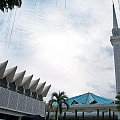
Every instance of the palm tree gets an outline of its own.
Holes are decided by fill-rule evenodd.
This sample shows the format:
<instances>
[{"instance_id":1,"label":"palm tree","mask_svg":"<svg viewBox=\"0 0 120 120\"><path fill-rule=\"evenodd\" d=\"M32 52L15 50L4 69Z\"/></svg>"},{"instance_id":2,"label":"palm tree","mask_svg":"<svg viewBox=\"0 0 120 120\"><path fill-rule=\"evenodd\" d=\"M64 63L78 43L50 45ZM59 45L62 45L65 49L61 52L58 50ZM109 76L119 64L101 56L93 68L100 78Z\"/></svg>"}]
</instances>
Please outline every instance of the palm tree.
<instances>
[{"instance_id":1,"label":"palm tree","mask_svg":"<svg viewBox=\"0 0 120 120\"><path fill-rule=\"evenodd\" d=\"M52 107L54 111L55 110L56 115L55 113L55 119L58 120L58 111L60 116L61 115L63 111L64 107L63 109L63 105L67 105L66 106L68 110L69 106L67 102L66 103L66 98L68 98L65 94L65 92L58 92L60 93L54 92L53 94L52 92L52 96L51 99L48 103L51 109Z\"/></svg>"},{"instance_id":2,"label":"palm tree","mask_svg":"<svg viewBox=\"0 0 120 120\"><path fill-rule=\"evenodd\" d=\"M120 110L120 93L119 91L116 97L117 100L114 102L117 104L117 108L119 112Z\"/></svg>"},{"instance_id":3,"label":"palm tree","mask_svg":"<svg viewBox=\"0 0 120 120\"><path fill-rule=\"evenodd\" d=\"M9 8L11 10L14 9L15 6L20 7L21 7L22 1L23 0L0 0L0 10L4 12L4 11L8 11Z\"/></svg>"}]
</instances>

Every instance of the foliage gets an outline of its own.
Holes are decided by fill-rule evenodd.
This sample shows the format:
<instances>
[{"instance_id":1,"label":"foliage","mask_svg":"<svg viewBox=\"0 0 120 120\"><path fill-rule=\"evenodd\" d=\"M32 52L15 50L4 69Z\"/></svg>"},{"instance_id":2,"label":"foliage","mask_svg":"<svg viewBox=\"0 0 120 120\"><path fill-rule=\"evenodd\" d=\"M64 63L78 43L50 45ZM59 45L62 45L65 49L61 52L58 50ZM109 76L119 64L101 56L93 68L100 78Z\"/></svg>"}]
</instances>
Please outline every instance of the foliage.
<instances>
[{"instance_id":1,"label":"foliage","mask_svg":"<svg viewBox=\"0 0 120 120\"><path fill-rule=\"evenodd\" d=\"M63 111L64 107L63 109L63 105L67 105L66 106L68 110L69 106L67 102L66 103L66 98L68 98L65 94L65 92L58 92L60 93L54 92L52 95L51 99L48 104L50 107L50 108L54 109L52 110L56 112L55 119L57 120L58 118L58 111L60 116L61 115Z\"/></svg>"},{"instance_id":2,"label":"foliage","mask_svg":"<svg viewBox=\"0 0 120 120\"><path fill-rule=\"evenodd\" d=\"M120 110L120 92L119 92L116 97L116 101L114 102L117 104L117 108L119 112Z\"/></svg>"},{"instance_id":3,"label":"foliage","mask_svg":"<svg viewBox=\"0 0 120 120\"><path fill-rule=\"evenodd\" d=\"M8 11L9 8L11 10L14 9L15 6L20 7L21 7L22 1L23 0L0 0L0 10L4 12L4 11Z\"/></svg>"},{"instance_id":4,"label":"foliage","mask_svg":"<svg viewBox=\"0 0 120 120\"><path fill-rule=\"evenodd\" d=\"M49 120L55 120L54 117L50 117Z\"/></svg>"}]
</instances>

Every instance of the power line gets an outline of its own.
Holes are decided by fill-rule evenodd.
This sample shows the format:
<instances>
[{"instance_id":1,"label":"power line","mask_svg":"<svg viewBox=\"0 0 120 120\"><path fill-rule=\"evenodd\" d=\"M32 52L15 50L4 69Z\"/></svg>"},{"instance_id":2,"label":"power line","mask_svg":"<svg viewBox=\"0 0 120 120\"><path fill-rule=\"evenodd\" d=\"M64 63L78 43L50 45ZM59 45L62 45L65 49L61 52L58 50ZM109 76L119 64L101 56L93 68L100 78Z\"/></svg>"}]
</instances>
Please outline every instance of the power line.
<instances>
[{"instance_id":1,"label":"power line","mask_svg":"<svg viewBox=\"0 0 120 120\"><path fill-rule=\"evenodd\" d=\"M2 29L3 21L4 23L5 14L4 12L0 23L1 24L0 31Z\"/></svg>"},{"instance_id":2,"label":"power line","mask_svg":"<svg viewBox=\"0 0 120 120\"><path fill-rule=\"evenodd\" d=\"M35 2L35 7L37 3L37 0Z\"/></svg>"},{"instance_id":3,"label":"power line","mask_svg":"<svg viewBox=\"0 0 120 120\"><path fill-rule=\"evenodd\" d=\"M16 8L13 21L12 27L10 33L10 37L8 43L8 45L9 47L10 43L12 35L15 22L17 10L17 6Z\"/></svg>"},{"instance_id":4,"label":"power line","mask_svg":"<svg viewBox=\"0 0 120 120\"><path fill-rule=\"evenodd\" d=\"M65 9L66 7L66 0L65 1Z\"/></svg>"},{"instance_id":5,"label":"power line","mask_svg":"<svg viewBox=\"0 0 120 120\"><path fill-rule=\"evenodd\" d=\"M8 38L11 25L10 27L11 23L12 17L12 11L10 11L10 14L9 12L7 23L8 27L6 28L5 41L5 47L7 44Z\"/></svg>"},{"instance_id":6,"label":"power line","mask_svg":"<svg viewBox=\"0 0 120 120\"><path fill-rule=\"evenodd\" d=\"M38 1L38 0L35 0L35 6L37 6L38 3L41 5L41 3L43 2L43 0L40 0ZM44 1L45 1L45 0Z\"/></svg>"}]
</instances>

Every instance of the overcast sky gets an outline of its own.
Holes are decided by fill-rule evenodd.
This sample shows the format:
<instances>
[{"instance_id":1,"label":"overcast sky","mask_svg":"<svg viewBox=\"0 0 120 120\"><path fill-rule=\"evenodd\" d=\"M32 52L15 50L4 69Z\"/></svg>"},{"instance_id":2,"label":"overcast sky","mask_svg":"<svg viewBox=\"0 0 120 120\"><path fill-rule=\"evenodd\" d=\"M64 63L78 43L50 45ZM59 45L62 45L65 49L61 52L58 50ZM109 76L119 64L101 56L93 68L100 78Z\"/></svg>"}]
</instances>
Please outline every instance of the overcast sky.
<instances>
[{"instance_id":1,"label":"overcast sky","mask_svg":"<svg viewBox=\"0 0 120 120\"><path fill-rule=\"evenodd\" d=\"M0 12L1 17L0 18L0 62L4 62L5 60L9 60L8 68L18 66L17 72L27 70L25 76L29 75L34 74L33 80L41 78L40 83L46 81L46 85L52 85L48 95L44 100L49 100L52 92L65 91L68 97L76 96L87 92L91 92L98 95L114 99L115 95L115 86L114 63L112 46L110 40L112 25L112 0L66 0L66 8L64 4L65 2L64 0L58 0L56 5L56 0L24 0L21 8L8 13L2 14L4 13ZM118 20L120 15L117 1L115 1L115 4ZM14 26L12 24L15 19ZM13 26L13 31L11 33L12 27Z\"/></svg>"}]
</instances>

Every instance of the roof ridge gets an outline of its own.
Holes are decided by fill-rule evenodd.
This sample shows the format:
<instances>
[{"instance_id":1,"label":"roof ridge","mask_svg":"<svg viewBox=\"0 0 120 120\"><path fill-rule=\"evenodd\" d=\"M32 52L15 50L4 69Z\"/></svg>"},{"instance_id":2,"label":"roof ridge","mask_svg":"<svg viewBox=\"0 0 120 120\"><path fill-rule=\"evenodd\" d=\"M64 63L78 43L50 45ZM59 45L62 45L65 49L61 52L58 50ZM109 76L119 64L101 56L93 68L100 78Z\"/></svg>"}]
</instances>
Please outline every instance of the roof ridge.
<instances>
[{"instance_id":1,"label":"roof ridge","mask_svg":"<svg viewBox=\"0 0 120 120\"><path fill-rule=\"evenodd\" d=\"M86 102L86 104L90 93L88 92L89 93L85 93L87 94Z\"/></svg>"},{"instance_id":2,"label":"roof ridge","mask_svg":"<svg viewBox=\"0 0 120 120\"><path fill-rule=\"evenodd\" d=\"M78 95L67 99L71 99L79 97L85 95L86 93L79 95Z\"/></svg>"},{"instance_id":3,"label":"roof ridge","mask_svg":"<svg viewBox=\"0 0 120 120\"><path fill-rule=\"evenodd\" d=\"M91 95L96 102L97 102L94 96L92 96L96 94L91 93Z\"/></svg>"}]
</instances>

